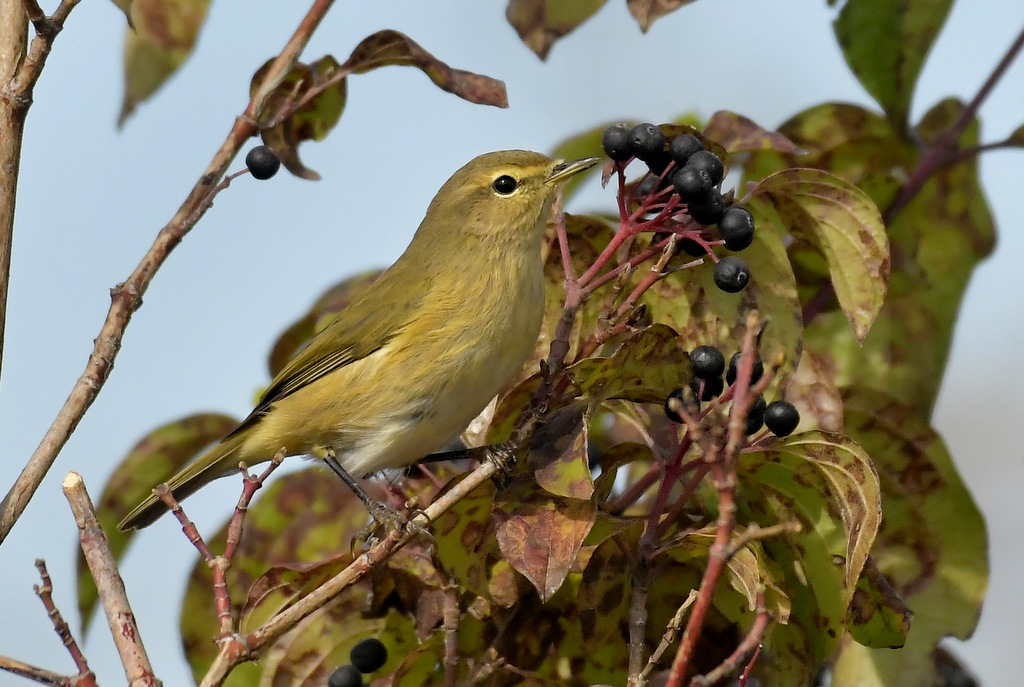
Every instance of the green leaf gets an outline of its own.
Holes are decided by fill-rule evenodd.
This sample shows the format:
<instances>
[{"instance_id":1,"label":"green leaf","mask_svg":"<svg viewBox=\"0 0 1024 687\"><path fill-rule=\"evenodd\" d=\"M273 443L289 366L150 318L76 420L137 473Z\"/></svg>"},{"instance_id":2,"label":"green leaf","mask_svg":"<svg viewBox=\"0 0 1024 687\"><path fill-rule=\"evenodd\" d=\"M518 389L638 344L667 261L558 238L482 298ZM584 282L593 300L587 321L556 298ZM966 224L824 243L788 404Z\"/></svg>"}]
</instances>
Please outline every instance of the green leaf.
<instances>
[{"instance_id":1,"label":"green leaf","mask_svg":"<svg viewBox=\"0 0 1024 687\"><path fill-rule=\"evenodd\" d=\"M538 489L531 478L518 480L498 493L494 502L494 514L498 544L504 558L535 587L542 601L547 601L558 591L576 560L583 542L593 526L597 512L596 502L588 500L560 497Z\"/></svg>"},{"instance_id":2,"label":"green leaf","mask_svg":"<svg viewBox=\"0 0 1024 687\"><path fill-rule=\"evenodd\" d=\"M883 495L883 520L872 555L880 570L915 613L913 627L901 652L868 648L855 644L845 645L836 664L832 683L837 687L858 684L865 667L880 680L877 684L924 685L936 684L932 654L936 644L946 636L968 639L975 627L988 583L987 538L983 517L960 477L941 437L933 430L921 412L885 394L865 388L851 388L844 391L846 431L870 452L878 469Z\"/></svg>"},{"instance_id":3,"label":"green leaf","mask_svg":"<svg viewBox=\"0 0 1024 687\"><path fill-rule=\"evenodd\" d=\"M764 178L752 192L751 204L773 220L779 229L815 246L827 260L832 283L841 306L860 343L864 340L885 299L890 269L889 247L884 225L877 208L867 194L836 176L816 169L796 168L781 171Z\"/></svg>"},{"instance_id":4,"label":"green leaf","mask_svg":"<svg viewBox=\"0 0 1024 687\"><path fill-rule=\"evenodd\" d=\"M761 451L741 454L738 466L739 483L757 491L744 494L742 511L761 526L795 521L801 524L801 532L765 540L764 546L773 560L785 569L799 572L787 582L786 591L791 594L793 614L803 627L815 629L810 639L817 655L824 657L837 648L844 631L844 620L881 520L881 498L878 477L867 453L852 440L843 435L815 431L792 436L773 443Z\"/></svg>"},{"instance_id":5,"label":"green leaf","mask_svg":"<svg viewBox=\"0 0 1024 687\"><path fill-rule=\"evenodd\" d=\"M656 20L668 14L685 5L690 4L694 0L627 0L627 6L630 13L637 22L642 32L646 33Z\"/></svg>"},{"instance_id":6,"label":"green leaf","mask_svg":"<svg viewBox=\"0 0 1024 687\"><path fill-rule=\"evenodd\" d=\"M358 44L341 68L352 73L364 73L387 65L413 66L424 72L437 86L470 102L505 108L509 106L504 82L486 76L451 67L435 57L403 33L392 30L382 30L367 37Z\"/></svg>"},{"instance_id":7,"label":"green leaf","mask_svg":"<svg viewBox=\"0 0 1024 687\"><path fill-rule=\"evenodd\" d=\"M847 0L834 24L834 30L847 62L864 87L879 103L898 130L906 130L909 110L918 76L935 39L941 30L952 4L952 0L907 0L897 3L886 0Z\"/></svg>"},{"instance_id":8,"label":"green leaf","mask_svg":"<svg viewBox=\"0 0 1024 687\"><path fill-rule=\"evenodd\" d=\"M780 237L766 228L755 232L753 244L742 253L752 275L749 285L739 294L729 294L720 290L713 282L713 261L705 259L704 264L678 271L658 282L642 298L654 321L668 324L679 333L681 344L688 349L705 344L718 346L728 356L741 349L746 331L746 316L752 308L761 314L763 327L759 342L759 352L763 360L772 361L781 355L784 363L769 389L785 388L788 377L799 361L803 336L802 314L792 270ZM756 222L763 227L767 221L756 206L750 206Z\"/></svg>"},{"instance_id":9,"label":"green leaf","mask_svg":"<svg viewBox=\"0 0 1024 687\"><path fill-rule=\"evenodd\" d=\"M125 82L121 109L117 123L120 128L140 103L147 99L161 87L168 77L176 71L191 53L198 35L205 21L210 4L209 0L132 0L128 28L125 32L124 71ZM116 3L123 11L127 5Z\"/></svg>"},{"instance_id":10,"label":"green leaf","mask_svg":"<svg viewBox=\"0 0 1024 687\"><path fill-rule=\"evenodd\" d=\"M604 5L606 0L510 0L506 9L506 18L526 45L544 61L554 42L571 32L598 11Z\"/></svg>"},{"instance_id":11,"label":"green leaf","mask_svg":"<svg viewBox=\"0 0 1024 687\"><path fill-rule=\"evenodd\" d=\"M713 114L703 132L704 136L718 143L729 154L759 150L771 150L791 154L800 152L796 145L779 132L766 130L748 118L733 112L723 110Z\"/></svg>"},{"instance_id":12,"label":"green leaf","mask_svg":"<svg viewBox=\"0 0 1024 687\"><path fill-rule=\"evenodd\" d=\"M161 426L143 437L115 469L97 503L97 517L108 539L115 561L120 560L137 531L122 532L117 529L118 522L134 506L148 496L156 485L165 481L191 461L200 450L223 437L238 425L238 420L228 415L205 413L188 416ZM98 597L95 585L85 561L83 554L79 548L77 563L78 600L83 636L87 633Z\"/></svg>"},{"instance_id":13,"label":"green leaf","mask_svg":"<svg viewBox=\"0 0 1024 687\"><path fill-rule=\"evenodd\" d=\"M689 357L678 343L676 332L666 325L656 324L628 338L611 357L583 359L569 367L568 371L583 393L595 400L602 401L615 398L650 403L662 403L673 390L688 384L692 378Z\"/></svg>"}]
</instances>

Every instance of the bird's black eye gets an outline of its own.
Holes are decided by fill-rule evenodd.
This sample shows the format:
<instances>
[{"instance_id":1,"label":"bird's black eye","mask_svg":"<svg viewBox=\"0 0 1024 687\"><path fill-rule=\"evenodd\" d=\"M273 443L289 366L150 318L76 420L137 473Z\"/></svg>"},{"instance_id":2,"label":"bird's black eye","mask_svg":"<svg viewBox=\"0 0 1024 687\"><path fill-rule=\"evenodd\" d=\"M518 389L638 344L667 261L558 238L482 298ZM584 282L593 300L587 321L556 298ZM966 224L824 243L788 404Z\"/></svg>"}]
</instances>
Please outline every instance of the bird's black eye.
<instances>
[{"instance_id":1,"label":"bird's black eye","mask_svg":"<svg viewBox=\"0 0 1024 687\"><path fill-rule=\"evenodd\" d=\"M498 193L502 195L508 195L514 192L518 185L517 180L511 176L507 175L503 175L494 180L492 185L493 189Z\"/></svg>"}]
</instances>

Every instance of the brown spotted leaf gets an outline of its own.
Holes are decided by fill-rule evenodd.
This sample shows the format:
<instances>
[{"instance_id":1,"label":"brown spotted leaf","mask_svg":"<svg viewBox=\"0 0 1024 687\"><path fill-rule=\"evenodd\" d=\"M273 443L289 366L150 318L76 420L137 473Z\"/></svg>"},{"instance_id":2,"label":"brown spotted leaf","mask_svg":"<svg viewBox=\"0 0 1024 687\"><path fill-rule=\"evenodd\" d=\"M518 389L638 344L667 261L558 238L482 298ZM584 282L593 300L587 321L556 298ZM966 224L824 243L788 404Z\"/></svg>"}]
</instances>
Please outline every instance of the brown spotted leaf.
<instances>
[{"instance_id":1,"label":"brown spotted leaf","mask_svg":"<svg viewBox=\"0 0 1024 687\"><path fill-rule=\"evenodd\" d=\"M192 52L197 36L205 21L210 4L209 0L133 0L128 14L130 26L126 29L124 53L124 88L121 110L118 117L118 127L122 126L138 104L144 101L163 85L167 78L176 71ZM125 10L127 6L123 1L117 5Z\"/></svg>"},{"instance_id":2,"label":"brown spotted leaf","mask_svg":"<svg viewBox=\"0 0 1024 687\"><path fill-rule=\"evenodd\" d=\"M899 654L883 649L872 649L853 643L845 645L836 665L833 685L847 687L855 684L867 665L879 681L873 684L929 685L937 683L931 656L935 645L946 636L968 639L975 627L989 580L987 538L984 518L960 477L944 442L920 412L885 394L865 388L844 389L846 431L871 452L882 484L884 516L872 555L882 573L915 614L913 628Z\"/></svg>"},{"instance_id":3,"label":"brown spotted leaf","mask_svg":"<svg viewBox=\"0 0 1024 687\"><path fill-rule=\"evenodd\" d=\"M627 0L627 6L630 13L637 22L642 32L646 33L656 20L668 14L693 1L694 0Z\"/></svg>"},{"instance_id":4,"label":"brown spotted leaf","mask_svg":"<svg viewBox=\"0 0 1024 687\"><path fill-rule=\"evenodd\" d=\"M881 496L878 476L866 452L847 436L813 430L776 441L763 450L744 454L740 457L738 472L741 483L756 487L756 495L744 501L744 513L761 526L782 522L798 521L802 527L800 532L764 541L764 545L772 560L788 571L799 570L808 587L806 591L796 589L788 581L786 589L792 593L793 613L797 622L821 634L816 643L823 657L837 648L844 631L844 622L860 576L881 521Z\"/></svg>"},{"instance_id":5,"label":"brown spotted leaf","mask_svg":"<svg viewBox=\"0 0 1024 687\"><path fill-rule=\"evenodd\" d=\"M692 377L688 355L678 343L676 333L672 328L662 324L657 324L634 334L610 357L584 359L570 366L567 371L585 395L597 400L622 399L640 402L662 403L671 391L689 383Z\"/></svg>"},{"instance_id":6,"label":"brown spotted leaf","mask_svg":"<svg viewBox=\"0 0 1024 687\"><path fill-rule=\"evenodd\" d=\"M750 203L776 224L778 229L816 247L827 261L833 286L842 309L853 328L858 341L863 341L880 310L885 298L890 268L888 237L878 209L867 194L836 176L820 170L808 168L795 168L780 171L765 178L754 188Z\"/></svg>"},{"instance_id":7,"label":"brown spotted leaf","mask_svg":"<svg viewBox=\"0 0 1024 687\"><path fill-rule=\"evenodd\" d=\"M715 141L724 148L727 153L733 153L760 150L772 150L784 153L796 153L800 151L795 144L779 132L766 130L748 118L733 112L722 110L712 115L703 132L704 136Z\"/></svg>"},{"instance_id":8,"label":"brown spotted leaf","mask_svg":"<svg viewBox=\"0 0 1024 687\"><path fill-rule=\"evenodd\" d=\"M506 18L519 35L522 41L544 61L554 42L568 34L598 11L604 5L606 0L510 0L506 9Z\"/></svg>"},{"instance_id":9,"label":"brown spotted leaf","mask_svg":"<svg viewBox=\"0 0 1024 687\"><path fill-rule=\"evenodd\" d=\"M900 595L880 572L873 560L869 559L858 582L846 621L847 630L857 643L866 647L880 649L902 648L905 644L914 614Z\"/></svg>"},{"instance_id":10,"label":"brown spotted leaf","mask_svg":"<svg viewBox=\"0 0 1024 687\"><path fill-rule=\"evenodd\" d=\"M97 503L97 517L108 538L115 561L120 559L136 532L120 532L116 525L128 511L148 496L156 485L167 480L194 458L201 449L221 439L238 425L238 420L228 415L205 413L188 416L161 426L143 437L115 469ZM87 632L98 597L94 583L79 547L77 569L79 610L81 615L83 634Z\"/></svg>"},{"instance_id":11,"label":"brown spotted leaf","mask_svg":"<svg viewBox=\"0 0 1024 687\"><path fill-rule=\"evenodd\" d=\"M439 87L472 103L490 105L503 108L508 106L507 93L503 82L486 76L451 67L436 58L407 36L395 30L383 30L369 36L359 43L342 66L343 70L353 73L364 73L383 66L393 65L412 66L419 68Z\"/></svg>"},{"instance_id":12,"label":"brown spotted leaf","mask_svg":"<svg viewBox=\"0 0 1024 687\"><path fill-rule=\"evenodd\" d=\"M327 55L310 64L297 63L267 97L262 108L260 133L263 141L277 153L285 167L297 177L313 180L320 179L319 174L303 165L298 154L298 145L307 140L323 140L339 121L347 102L347 82L344 78L330 85L326 83L341 73L340 66L333 56ZM250 95L256 94L274 60L269 60L253 75L250 86ZM298 105L296 109L280 121L277 113L289 110ZM300 105L311 94L315 94Z\"/></svg>"},{"instance_id":13,"label":"brown spotted leaf","mask_svg":"<svg viewBox=\"0 0 1024 687\"><path fill-rule=\"evenodd\" d=\"M555 496L538 488L531 479L520 479L497 494L494 503L497 542L504 558L535 587L542 601L548 600L558 591L575 562L583 542L593 525L597 514L596 504L592 501Z\"/></svg>"},{"instance_id":14,"label":"brown spotted leaf","mask_svg":"<svg viewBox=\"0 0 1024 687\"><path fill-rule=\"evenodd\" d=\"M538 485L548 492L559 496L585 500L590 499L594 491L594 484L588 461L589 418L583 413L583 408L575 405L550 414L532 441L527 463L534 469L534 476Z\"/></svg>"},{"instance_id":15,"label":"brown spotted leaf","mask_svg":"<svg viewBox=\"0 0 1024 687\"><path fill-rule=\"evenodd\" d=\"M336 284L323 293L306 313L279 335L272 348L267 363L270 376L274 377L313 336L323 330L337 314L351 303L354 297L361 289L374 281L383 271L371 270L346 279Z\"/></svg>"},{"instance_id":16,"label":"brown spotted leaf","mask_svg":"<svg viewBox=\"0 0 1024 687\"><path fill-rule=\"evenodd\" d=\"M501 606L510 607L518 600L520 592L516 580L507 563L501 559L491 515L494 505L494 483L486 482L469 493L438 519L432 529L437 547L437 556L447 575L462 587Z\"/></svg>"},{"instance_id":17,"label":"brown spotted leaf","mask_svg":"<svg viewBox=\"0 0 1024 687\"><path fill-rule=\"evenodd\" d=\"M952 4L952 0L906 0L896 4L888 0L847 0L834 24L836 36L849 66L865 88L879 103L897 128L902 130L907 124L907 118L918 76L935 39L941 30Z\"/></svg>"}]
</instances>

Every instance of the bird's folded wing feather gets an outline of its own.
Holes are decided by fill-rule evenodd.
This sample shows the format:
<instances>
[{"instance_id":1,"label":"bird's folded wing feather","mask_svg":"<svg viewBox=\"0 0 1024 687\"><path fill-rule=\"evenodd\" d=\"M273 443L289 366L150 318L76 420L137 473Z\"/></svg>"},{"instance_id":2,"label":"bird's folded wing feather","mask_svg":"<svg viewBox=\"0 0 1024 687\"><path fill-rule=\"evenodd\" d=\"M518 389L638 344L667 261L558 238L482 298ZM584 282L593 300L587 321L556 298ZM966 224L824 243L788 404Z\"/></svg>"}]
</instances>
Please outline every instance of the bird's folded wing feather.
<instances>
[{"instance_id":1,"label":"bird's folded wing feather","mask_svg":"<svg viewBox=\"0 0 1024 687\"><path fill-rule=\"evenodd\" d=\"M364 296L345 309L280 371L263 395L255 408L238 429L250 425L269 410L274 403L336 370L368 356L380 349L403 330L419 309L423 294L392 288L395 281L386 279L384 274Z\"/></svg>"}]
</instances>

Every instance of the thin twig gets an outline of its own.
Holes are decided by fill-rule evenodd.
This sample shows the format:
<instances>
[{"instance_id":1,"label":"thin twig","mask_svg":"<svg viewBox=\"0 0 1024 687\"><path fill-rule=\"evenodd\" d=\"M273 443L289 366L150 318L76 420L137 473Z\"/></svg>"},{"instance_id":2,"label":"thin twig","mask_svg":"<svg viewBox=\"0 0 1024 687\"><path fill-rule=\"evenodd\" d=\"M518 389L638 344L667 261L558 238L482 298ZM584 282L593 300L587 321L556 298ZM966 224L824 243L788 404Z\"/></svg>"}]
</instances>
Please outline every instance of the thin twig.
<instances>
[{"instance_id":1,"label":"thin twig","mask_svg":"<svg viewBox=\"0 0 1024 687\"><path fill-rule=\"evenodd\" d=\"M723 680L736 673L750 655L757 651L762 641L771 617L765 606L764 595L763 591L757 594L757 614L750 630L734 651L714 669L705 675L694 677L690 683L690 687L709 687Z\"/></svg>"},{"instance_id":2,"label":"thin twig","mask_svg":"<svg viewBox=\"0 0 1024 687\"><path fill-rule=\"evenodd\" d=\"M0 669L42 684L51 685L55 687L72 687L72 678L4 656L0 656ZM74 687L96 687L95 680L91 683L84 681Z\"/></svg>"},{"instance_id":3,"label":"thin twig","mask_svg":"<svg viewBox=\"0 0 1024 687\"><path fill-rule=\"evenodd\" d=\"M656 650L653 652L641 674L642 680L646 681L666 650L674 643L682 626L682 622L688 609L693 605L697 598L697 590L691 590L687 598L678 609L668 624Z\"/></svg>"},{"instance_id":4,"label":"thin twig","mask_svg":"<svg viewBox=\"0 0 1024 687\"><path fill-rule=\"evenodd\" d=\"M94 676L83 653L71 633L70 628L52 599L52 582L45 563L42 559L37 559L35 563L43 584L34 586L34 590L43 604L58 636L67 649L73 660L80 676L88 676L94 680Z\"/></svg>"}]
</instances>

